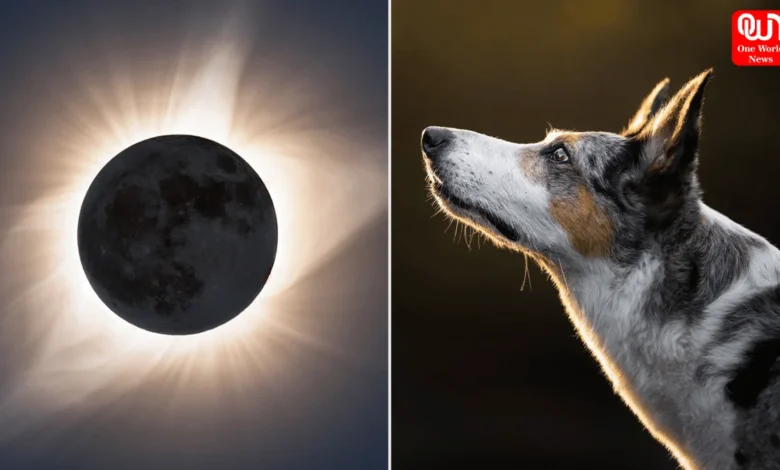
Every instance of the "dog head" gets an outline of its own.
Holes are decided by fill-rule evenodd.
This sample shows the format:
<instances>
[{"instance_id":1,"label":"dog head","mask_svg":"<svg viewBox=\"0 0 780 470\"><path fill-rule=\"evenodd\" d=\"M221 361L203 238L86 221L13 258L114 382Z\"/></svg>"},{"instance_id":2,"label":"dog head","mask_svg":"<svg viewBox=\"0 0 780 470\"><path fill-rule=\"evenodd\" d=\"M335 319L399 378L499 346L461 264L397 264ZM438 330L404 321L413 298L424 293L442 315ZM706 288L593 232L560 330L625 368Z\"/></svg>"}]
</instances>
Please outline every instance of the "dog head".
<instances>
[{"instance_id":1,"label":"dog head","mask_svg":"<svg viewBox=\"0 0 780 470\"><path fill-rule=\"evenodd\" d=\"M431 191L437 202L449 215L477 228L498 243L538 254L598 258L614 256L637 248L656 236L663 237L673 226L677 230L698 211L700 194L695 173L701 124L703 93L712 71L707 70L691 80L672 98L668 99L668 78L657 84L621 133L552 131L538 143L518 144L470 131L450 128L427 127L422 134L422 148Z\"/></svg>"}]
</instances>

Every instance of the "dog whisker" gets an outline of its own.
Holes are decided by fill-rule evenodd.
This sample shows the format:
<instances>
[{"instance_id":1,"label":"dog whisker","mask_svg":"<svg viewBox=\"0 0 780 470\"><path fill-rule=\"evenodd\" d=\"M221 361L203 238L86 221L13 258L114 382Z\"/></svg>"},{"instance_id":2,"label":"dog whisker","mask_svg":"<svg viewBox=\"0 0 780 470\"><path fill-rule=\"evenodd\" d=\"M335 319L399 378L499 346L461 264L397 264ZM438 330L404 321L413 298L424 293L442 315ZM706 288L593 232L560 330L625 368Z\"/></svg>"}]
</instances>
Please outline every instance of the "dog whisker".
<instances>
[{"instance_id":1,"label":"dog whisker","mask_svg":"<svg viewBox=\"0 0 780 470\"><path fill-rule=\"evenodd\" d=\"M568 291L569 289L568 283L562 266L562 264L560 258L561 257L557 257L558 261L559 268L564 282L564 286L565 286Z\"/></svg>"},{"instance_id":2,"label":"dog whisker","mask_svg":"<svg viewBox=\"0 0 780 470\"><path fill-rule=\"evenodd\" d=\"M532 291L532 286L530 274L529 269L528 256L527 252L523 251L524 259L524 272L522 284L520 290L523 291L527 279L529 286L529 290Z\"/></svg>"}]
</instances>

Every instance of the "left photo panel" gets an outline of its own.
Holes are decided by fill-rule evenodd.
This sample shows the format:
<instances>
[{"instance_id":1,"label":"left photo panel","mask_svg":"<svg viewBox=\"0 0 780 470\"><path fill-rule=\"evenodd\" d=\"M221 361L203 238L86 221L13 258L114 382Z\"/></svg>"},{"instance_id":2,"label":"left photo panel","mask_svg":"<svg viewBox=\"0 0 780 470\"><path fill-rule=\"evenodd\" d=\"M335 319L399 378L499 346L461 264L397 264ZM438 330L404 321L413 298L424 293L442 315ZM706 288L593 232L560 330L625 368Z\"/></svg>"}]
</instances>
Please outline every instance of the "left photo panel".
<instances>
[{"instance_id":1,"label":"left photo panel","mask_svg":"<svg viewBox=\"0 0 780 470\"><path fill-rule=\"evenodd\" d=\"M0 61L5 65L0 90L0 415L0 470L169 470L375 470L388 469L388 4L386 0L137 1L51 1L0 4Z\"/></svg>"}]
</instances>

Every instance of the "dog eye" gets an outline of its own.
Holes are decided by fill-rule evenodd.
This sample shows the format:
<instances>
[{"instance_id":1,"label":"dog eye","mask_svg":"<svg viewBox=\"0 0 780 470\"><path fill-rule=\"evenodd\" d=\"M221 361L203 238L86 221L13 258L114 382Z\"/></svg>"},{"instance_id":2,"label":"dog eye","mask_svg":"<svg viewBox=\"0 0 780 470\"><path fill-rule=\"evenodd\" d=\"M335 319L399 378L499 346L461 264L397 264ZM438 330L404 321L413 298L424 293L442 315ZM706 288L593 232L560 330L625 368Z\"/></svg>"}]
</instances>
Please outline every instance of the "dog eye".
<instances>
[{"instance_id":1,"label":"dog eye","mask_svg":"<svg viewBox=\"0 0 780 470\"><path fill-rule=\"evenodd\" d=\"M566 151L563 147L558 147L555 151L551 153L549 157L553 162L560 163L569 162L569 157Z\"/></svg>"}]
</instances>

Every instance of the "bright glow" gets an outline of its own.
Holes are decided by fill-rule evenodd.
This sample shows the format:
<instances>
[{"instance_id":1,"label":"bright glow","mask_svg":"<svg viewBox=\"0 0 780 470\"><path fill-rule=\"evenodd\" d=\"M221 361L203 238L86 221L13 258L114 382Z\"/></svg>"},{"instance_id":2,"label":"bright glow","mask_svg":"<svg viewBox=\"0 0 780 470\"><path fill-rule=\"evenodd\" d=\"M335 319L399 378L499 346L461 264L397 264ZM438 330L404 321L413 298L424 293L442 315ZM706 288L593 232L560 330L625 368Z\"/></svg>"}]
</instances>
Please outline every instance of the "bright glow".
<instances>
[{"instance_id":1,"label":"bright glow","mask_svg":"<svg viewBox=\"0 0 780 470\"><path fill-rule=\"evenodd\" d=\"M270 90L281 81L270 69L263 72L264 77L241 80L249 59L236 25L230 23L227 34L208 47L182 53L181 61L165 73L140 74L136 63L122 67L108 63L108 78L80 77L81 88L68 90L62 110L35 138L27 173L47 175L49 187L34 203L2 208L2 222L13 226L0 243L0 259L6 271L36 282L19 284L12 299L3 299L0 329L25 331L26 337L17 338L30 352L25 374L14 378L16 387L0 400L0 439L12 436L51 412L116 397L143 382L155 380L178 380L179 402L217 400L226 387L238 393L259 376L266 376L278 385L290 371L286 364L297 347L323 348L338 353L338 348L320 342L309 321L295 311L323 309L324 304L310 300L298 283L325 262L364 225L383 213L386 202L386 167L384 158L359 158L386 154L387 149L331 128L313 129L304 117L315 112L322 118L324 104L304 82ZM279 227L279 245L274 269L262 293L248 309L225 325L198 335L175 337L154 334L130 325L113 313L96 297L81 268L75 236L81 202L93 178L107 161L132 143L161 134L191 134L206 137L229 147L247 161L264 180L275 203ZM339 299L325 299L328 308L338 308Z\"/></svg>"}]
</instances>

